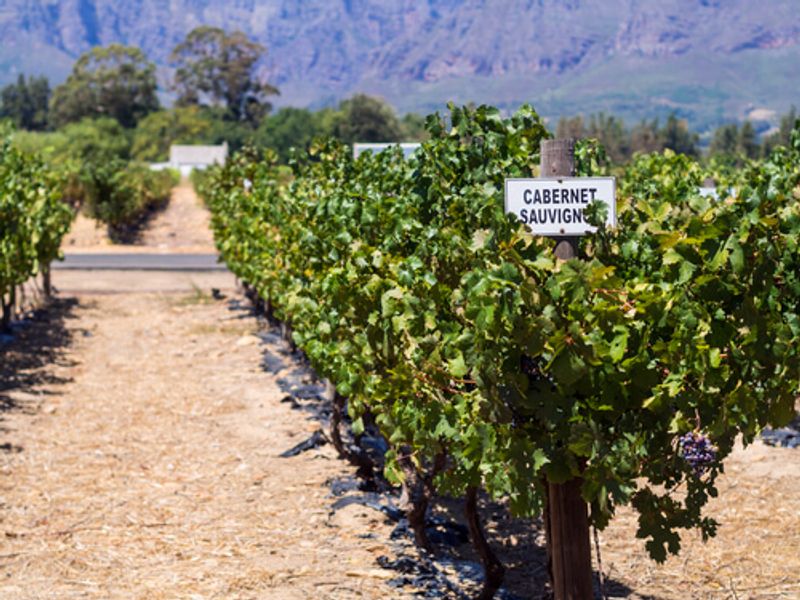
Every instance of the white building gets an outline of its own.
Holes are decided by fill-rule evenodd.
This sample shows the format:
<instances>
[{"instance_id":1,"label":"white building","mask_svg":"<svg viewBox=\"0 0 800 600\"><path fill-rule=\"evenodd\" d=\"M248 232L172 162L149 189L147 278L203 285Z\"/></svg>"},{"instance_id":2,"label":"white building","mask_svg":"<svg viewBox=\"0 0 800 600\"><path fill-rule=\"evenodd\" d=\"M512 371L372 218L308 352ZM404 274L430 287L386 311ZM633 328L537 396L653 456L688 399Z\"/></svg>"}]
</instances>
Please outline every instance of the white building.
<instances>
[{"instance_id":1,"label":"white building","mask_svg":"<svg viewBox=\"0 0 800 600\"><path fill-rule=\"evenodd\" d=\"M150 165L152 169L159 170L166 168L171 168L179 170L182 176L188 176L192 170L197 169L202 170L214 164L224 164L228 155L228 148L227 141L221 145L171 145L170 150L169 161L166 163L158 163Z\"/></svg>"}]
</instances>

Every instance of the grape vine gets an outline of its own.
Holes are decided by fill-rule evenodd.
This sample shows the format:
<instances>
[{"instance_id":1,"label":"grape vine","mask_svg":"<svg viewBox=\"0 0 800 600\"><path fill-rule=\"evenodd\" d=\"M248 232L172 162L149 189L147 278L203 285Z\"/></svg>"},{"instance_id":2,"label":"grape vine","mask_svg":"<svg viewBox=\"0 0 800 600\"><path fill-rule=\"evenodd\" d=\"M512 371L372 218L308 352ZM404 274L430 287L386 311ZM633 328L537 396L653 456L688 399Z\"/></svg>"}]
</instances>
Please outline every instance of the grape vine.
<instances>
[{"instance_id":1,"label":"grape vine","mask_svg":"<svg viewBox=\"0 0 800 600\"><path fill-rule=\"evenodd\" d=\"M692 470L695 476L700 477L716 462L716 451L707 437L696 432L688 432L679 438L678 443L681 454Z\"/></svg>"},{"instance_id":2,"label":"grape vine","mask_svg":"<svg viewBox=\"0 0 800 600\"><path fill-rule=\"evenodd\" d=\"M766 160L734 173L718 174L720 189L734 189L733 195L718 202L697 192L708 172L688 158L670 153L638 157L620 176L617 229L604 228L600 205L592 208L599 232L581 239L580 260L556 260L553 240L532 237L503 208L503 179L532 176L539 161L539 144L548 134L540 117L528 106L505 120L495 108L452 108L446 118L435 114L426 121L430 138L409 161L397 149L352 158L349 148L324 140L292 161L292 177L287 179L272 155L241 154L204 179L201 191L212 209L215 236L221 255L235 274L253 286L279 319L291 325L295 343L345 398L357 433L369 414L390 444L385 473L393 482L408 478L408 462L441 493L474 497L476 487L507 501L516 514L539 514L543 508L544 481L560 483L579 476L594 526L605 527L619 505L630 504L640 513L639 534L656 561L680 550L679 529L699 528L704 536L713 536L717 524L702 512L738 434L749 444L763 426L784 424L792 417L800 376L800 286L798 256L800 233L800 133ZM582 174L597 168L596 149L584 143L577 153Z\"/></svg>"},{"instance_id":3,"label":"grape vine","mask_svg":"<svg viewBox=\"0 0 800 600\"><path fill-rule=\"evenodd\" d=\"M51 261L58 257L61 240L68 230L72 219L72 210L60 201L59 184L38 158L19 151L12 147L8 140L0 143L0 297L3 307L3 327L8 326L13 306L12 298L17 287L48 267Z\"/></svg>"}]
</instances>

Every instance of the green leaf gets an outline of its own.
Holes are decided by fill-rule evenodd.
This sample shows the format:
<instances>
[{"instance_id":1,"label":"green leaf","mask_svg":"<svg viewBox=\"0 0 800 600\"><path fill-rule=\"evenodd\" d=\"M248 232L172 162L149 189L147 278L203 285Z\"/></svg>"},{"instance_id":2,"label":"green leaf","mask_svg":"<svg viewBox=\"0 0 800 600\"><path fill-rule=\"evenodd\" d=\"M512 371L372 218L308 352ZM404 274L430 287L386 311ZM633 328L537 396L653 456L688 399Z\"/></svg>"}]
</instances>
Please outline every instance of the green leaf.
<instances>
[{"instance_id":1,"label":"green leaf","mask_svg":"<svg viewBox=\"0 0 800 600\"><path fill-rule=\"evenodd\" d=\"M584 423L579 423L572 426L568 446L569 450L577 456L590 457L592 453L595 437L590 427Z\"/></svg>"},{"instance_id":2,"label":"green leaf","mask_svg":"<svg viewBox=\"0 0 800 600\"><path fill-rule=\"evenodd\" d=\"M468 373L468 369L465 363L463 355L459 353L455 358L448 360L449 371L454 377L458 378L462 378Z\"/></svg>"},{"instance_id":3,"label":"green leaf","mask_svg":"<svg viewBox=\"0 0 800 600\"><path fill-rule=\"evenodd\" d=\"M563 484L573 478L573 475L570 464L566 457L562 453L559 457L551 457L551 461L544 465L544 470L550 482L556 484Z\"/></svg>"},{"instance_id":4,"label":"green leaf","mask_svg":"<svg viewBox=\"0 0 800 600\"><path fill-rule=\"evenodd\" d=\"M585 375L587 371L587 367L585 362L581 357L565 348L554 358L549 367L550 370L561 385L569 387L575 383Z\"/></svg>"},{"instance_id":5,"label":"green leaf","mask_svg":"<svg viewBox=\"0 0 800 600\"><path fill-rule=\"evenodd\" d=\"M609 355L613 362L618 363L624 357L628 341L628 332L626 331L615 336L610 345Z\"/></svg>"}]
</instances>

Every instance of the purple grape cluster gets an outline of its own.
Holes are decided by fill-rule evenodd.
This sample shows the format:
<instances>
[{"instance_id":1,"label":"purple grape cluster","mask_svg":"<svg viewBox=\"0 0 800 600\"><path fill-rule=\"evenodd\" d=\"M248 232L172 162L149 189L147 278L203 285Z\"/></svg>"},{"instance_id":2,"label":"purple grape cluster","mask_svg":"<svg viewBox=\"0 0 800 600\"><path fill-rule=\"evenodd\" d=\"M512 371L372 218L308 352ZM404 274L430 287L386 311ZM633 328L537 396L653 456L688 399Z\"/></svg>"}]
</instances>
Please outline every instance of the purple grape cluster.
<instances>
[{"instance_id":1,"label":"purple grape cluster","mask_svg":"<svg viewBox=\"0 0 800 600\"><path fill-rule=\"evenodd\" d=\"M716 450L706 436L695 432L688 432L679 438L678 443L678 447L681 455L692 469L696 477L702 476L716 461Z\"/></svg>"}]
</instances>

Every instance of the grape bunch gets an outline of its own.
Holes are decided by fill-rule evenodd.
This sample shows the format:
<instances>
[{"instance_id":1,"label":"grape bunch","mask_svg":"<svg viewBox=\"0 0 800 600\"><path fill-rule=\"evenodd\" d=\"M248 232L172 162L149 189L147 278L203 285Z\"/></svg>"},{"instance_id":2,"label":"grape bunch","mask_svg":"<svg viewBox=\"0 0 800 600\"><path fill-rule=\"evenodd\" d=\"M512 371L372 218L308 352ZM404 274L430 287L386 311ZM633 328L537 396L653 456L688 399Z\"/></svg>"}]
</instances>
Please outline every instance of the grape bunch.
<instances>
[{"instance_id":1,"label":"grape bunch","mask_svg":"<svg viewBox=\"0 0 800 600\"><path fill-rule=\"evenodd\" d=\"M692 469L696 477L702 476L716 461L716 450L706 436L696 432L688 432L679 438L678 443L680 454Z\"/></svg>"}]
</instances>

